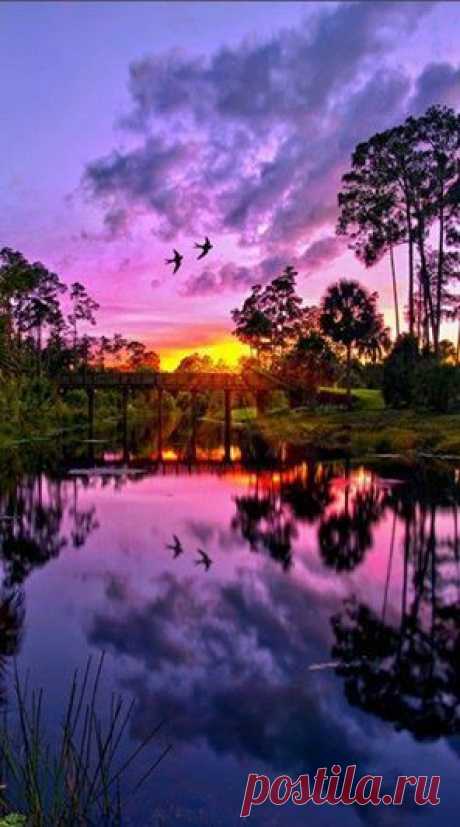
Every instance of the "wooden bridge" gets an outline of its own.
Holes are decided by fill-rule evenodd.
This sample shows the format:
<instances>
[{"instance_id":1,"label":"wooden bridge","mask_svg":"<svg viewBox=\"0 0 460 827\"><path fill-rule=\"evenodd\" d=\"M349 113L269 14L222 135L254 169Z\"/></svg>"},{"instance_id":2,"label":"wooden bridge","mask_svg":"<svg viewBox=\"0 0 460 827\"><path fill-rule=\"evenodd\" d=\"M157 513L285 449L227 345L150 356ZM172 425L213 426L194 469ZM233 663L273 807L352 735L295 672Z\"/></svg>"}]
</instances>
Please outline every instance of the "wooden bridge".
<instances>
[{"instance_id":1,"label":"wooden bridge","mask_svg":"<svg viewBox=\"0 0 460 827\"><path fill-rule=\"evenodd\" d=\"M82 374L67 374L59 379L58 385L62 391L80 389L86 392L88 400L88 417L89 439L94 437L95 391L100 390L119 390L121 398L121 413L123 432L124 453L127 454L128 401L130 393L142 390L155 391L157 398L158 456L161 460L163 446L163 396L165 392L173 394L183 391L191 393L192 432L191 441L191 455L196 456L197 419L196 412L196 398L199 393L211 392L222 392L224 396L224 445L225 461L230 461L232 418L232 394L248 393L253 394L258 411L263 411L268 393L283 386L280 380L268 373L251 370L240 374L226 373L169 372L145 373L105 371Z\"/></svg>"}]
</instances>

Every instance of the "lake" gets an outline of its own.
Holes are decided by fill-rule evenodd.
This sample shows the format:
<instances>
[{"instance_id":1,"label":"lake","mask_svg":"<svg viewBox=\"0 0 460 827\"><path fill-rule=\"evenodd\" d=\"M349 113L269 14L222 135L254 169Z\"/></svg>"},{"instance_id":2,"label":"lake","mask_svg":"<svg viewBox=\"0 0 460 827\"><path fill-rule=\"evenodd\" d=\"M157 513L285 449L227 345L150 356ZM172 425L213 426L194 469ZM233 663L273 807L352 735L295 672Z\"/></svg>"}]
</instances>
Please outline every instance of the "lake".
<instances>
[{"instance_id":1,"label":"lake","mask_svg":"<svg viewBox=\"0 0 460 827\"><path fill-rule=\"evenodd\" d=\"M357 764L359 772L383 774L390 788L398 774L441 774L440 807L392 807L258 807L248 820L256 825L386 825L452 822L460 804L460 733L459 471L452 467L415 471L299 460L263 470L208 461L188 466L176 461L172 450L163 463L120 469L109 454L101 467L60 463L59 469L6 474L1 490L1 513L16 518L0 522L4 598L16 592L16 608L2 613L3 697L7 709L12 690L12 657L34 686L44 687L44 713L50 732L59 724L75 667L83 671L88 657L106 651L101 690L105 704L114 690L137 702L126 739L136 746L159 721L165 721L157 737L141 756L131 778L141 775L166 746L173 746L126 809L126 825L237 825L248 772L299 775L321 766ZM183 551L173 551L175 534ZM208 569L198 549L210 557Z\"/></svg>"}]
</instances>

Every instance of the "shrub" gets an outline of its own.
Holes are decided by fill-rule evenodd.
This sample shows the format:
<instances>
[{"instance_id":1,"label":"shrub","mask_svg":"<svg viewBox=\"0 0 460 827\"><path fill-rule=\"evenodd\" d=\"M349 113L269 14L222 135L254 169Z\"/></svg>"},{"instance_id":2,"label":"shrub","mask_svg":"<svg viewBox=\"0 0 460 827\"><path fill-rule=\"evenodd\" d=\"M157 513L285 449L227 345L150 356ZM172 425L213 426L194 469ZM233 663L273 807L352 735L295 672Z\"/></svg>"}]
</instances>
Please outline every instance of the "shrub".
<instances>
[{"instance_id":1,"label":"shrub","mask_svg":"<svg viewBox=\"0 0 460 827\"><path fill-rule=\"evenodd\" d=\"M460 392L460 369L453 365L424 359L419 364L415 372L413 382L413 400L416 405L441 413L446 413L453 408L459 400Z\"/></svg>"},{"instance_id":2,"label":"shrub","mask_svg":"<svg viewBox=\"0 0 460 827\"><path fill-rule=\"evenodd\" d=\"M414 396L414 382L416 369L421 359L417 341L414 337L404 333L397 340L392 350L384 363L382 388L384 399L386 404L396 408L406 407L412 404Z\"/></svg>"},{"instance_id":3,"label":"shrub","mask_svg":"<svg viewBox=\"0 0 460 827\"><path fill-rule=\"evenodd\" d=\"M361 374L362 382L362 387L374 390L381 390L383 383L383 364L380 362L376 363L370 363L363 365Z\"/></svg>"},{"instance_id":4,"label":"shrub","mask_svg":"<svg viewBox=\"0 0 460 827\"><path fill-rule=\"evenodd\" d=\"M282 378L291 384L292 388L289 394L290 407L298 407L315 401L317 392L320 385L330 381L334 378L336 369L336 358L328 342L322 335L314 330L300 338L281 363L281 372Z\"/></svg>"}]
</instances>

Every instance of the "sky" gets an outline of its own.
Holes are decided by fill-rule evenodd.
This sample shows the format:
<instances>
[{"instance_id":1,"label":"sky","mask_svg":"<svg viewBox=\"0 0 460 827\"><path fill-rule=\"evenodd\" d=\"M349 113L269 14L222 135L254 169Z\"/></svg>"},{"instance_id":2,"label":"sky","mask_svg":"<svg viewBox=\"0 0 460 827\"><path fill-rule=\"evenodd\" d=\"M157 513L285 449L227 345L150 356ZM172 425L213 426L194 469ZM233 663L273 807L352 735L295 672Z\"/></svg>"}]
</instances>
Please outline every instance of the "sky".
<instances>
[{"instance_id":1,"label":"sky","mask_svg":"<svg viewBox=\"0 0 460 827\"><path fill-rule=\"evenodd\" d=\"M173 368L181 356L196 350L234 362L241 351L232 334L231 309L240 305L252 285L269 280L291 263L299 270L298 289L307 305L317 303L328 284L340 277L356 278L378 294L388 325L394 325L389 265L386 259L367 271L335 234L337 193L356 143L436 103L460 105L459 3L368 0L361 2L70 2L5 2L0 5L0 30L2 125L0 132L0 244L21 250L30 260L40 260L68 283L80 279L100 304L98 332L111 335L115 332L144 341L159 351L164 369ZM402 297L407 293L406 251L397 251L397 271ZM215 246L207 258L199 262L193 245L207 234ZM185 260L176 277L164 262L176 247Z\"/></svg>"}]
</instances>

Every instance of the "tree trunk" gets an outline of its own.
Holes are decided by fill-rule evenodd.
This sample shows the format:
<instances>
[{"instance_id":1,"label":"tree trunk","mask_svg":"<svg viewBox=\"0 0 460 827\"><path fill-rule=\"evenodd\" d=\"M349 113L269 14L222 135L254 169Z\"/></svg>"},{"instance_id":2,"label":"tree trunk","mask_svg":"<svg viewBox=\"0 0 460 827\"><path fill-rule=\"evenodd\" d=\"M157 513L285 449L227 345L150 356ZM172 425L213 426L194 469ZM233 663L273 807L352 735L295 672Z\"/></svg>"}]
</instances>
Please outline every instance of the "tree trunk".
<instances>
[{"instance_id":1,"label":"tree trunk","mask_svg":"<svg viewBox=\"0 0 460 827\"><path fill-rule=\"evenodd\" d=\"M351 345L349 344L347 345L346 368L346 384L347 406L348 410L351 410L352 405L351 390Z\"/></svg>"},{"instance_id":2,"label":"tree trunk","mask_svg":"<svg viewBox=\"0 0 460 827\"><path fill-rule=\"evenodd\" d=\"M429 314L426 293L422 285L423 295L423 300L421 305L423 308L423 347L428 350L430 345L430 337Z\"/></svg>"},{"instance_id":3,"label":"tree trunk","mask_svg":"<svg viewBox=\"0 0 460 827\"><path fill-rule=\"evenodd\" d=\"M458 320L457 339L456 360L457 366L460 362L460 316Z\"/></svg>"},{"instance_id":4,"label":"tree trunk","mask_svg":"<svg viewBox=\"0 0 460 827\"><path fill-rule=\"evenodd\" d=\"M436 336L434 342L435 355L438 356L439 354L440 328L441 324L442 300L442 287L443 277L444 255L444 203L443 205L444 195L443 186L441 186L441 201L439 217L439 233L438 256L437 281L436 290L436 311L435 316Z\"/></svg>"},{"instance_id":5,"label":"tree trunk","mask_svg":"<svg viewBox=\"0 0 460 827\"><path fill-rule=\"evenodd\" d=\"M396 277L395 266L393 250L393 246L390 244L390 258L392 278L393 292L394 303L395 313L396 337L398 338L400 334L399 305L398 300L397 284ZM412 290L413 293L413 287Z\"/></svg>"},{"instance_id":6,"label":"tree trunk","mask_svg":"<svg viewBox=\"0 0 460 827\"><path fill-rule=\"evenodd\" d=\"M418 285L418 290L417 313L417 339L419 343L422 335L422 306L423 302L422 293L422 287L420 279Z\"/></svg>"},{"instance_id":7,"label":"tree trunk","mask_svg":"<svg viewBox=\"0 0 460 827\"><path fill-rule=\"evenodd\" d=\"M412 235L412 226L410 212L410 206L409 202L406 202L406 218L408 238L409 289L408 301L409 307L409 333L412 337L414 334L415 319L414 306L414 255Z\"/></svg>"},{"instance_id":8,"label":"tree trunk","mask_svg":"<svg viewBox=\"0 0 460 827\"><path fill-rule=\"evenodd\" d=\"M40 322L37 329L37 342L38 360L37 367L38 377L41 377L42 371L42 326Z\"/></svg>"},{"instance_id":9,"label":"tree trunk","mask_svg":"<svg viewBox=\"0 0 460 827\"><path fill-rule=\"evenodd\" d=\"M418 217L417 236L420 259L421 273L428 318L428 323L431 327L433 342L435 342L436 336L436 321L434 315L434 310L432 298L425 252L424 239L424 226L422 217L419 213Z\"/></svg>"}]
</instances>

